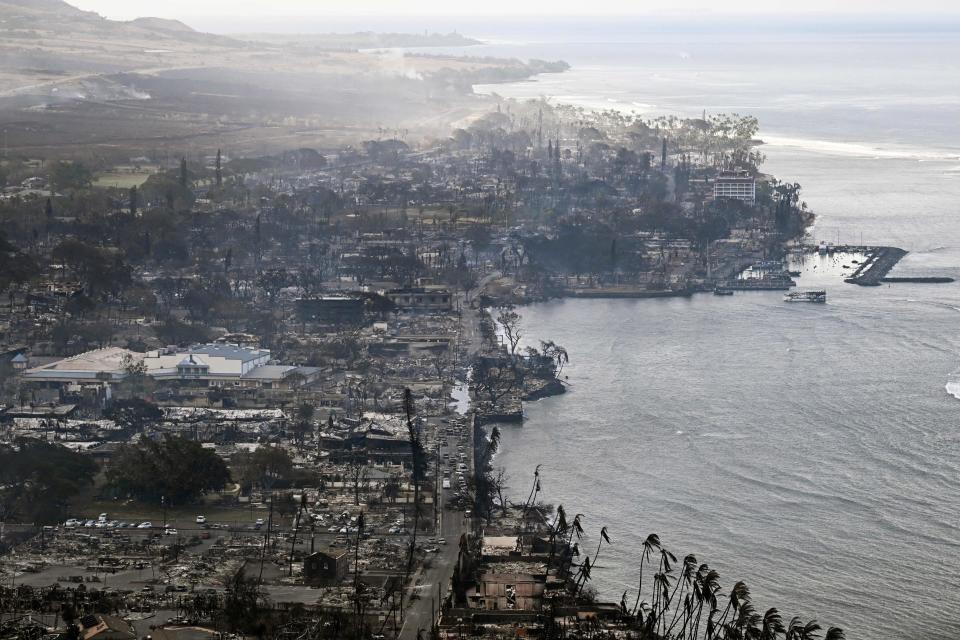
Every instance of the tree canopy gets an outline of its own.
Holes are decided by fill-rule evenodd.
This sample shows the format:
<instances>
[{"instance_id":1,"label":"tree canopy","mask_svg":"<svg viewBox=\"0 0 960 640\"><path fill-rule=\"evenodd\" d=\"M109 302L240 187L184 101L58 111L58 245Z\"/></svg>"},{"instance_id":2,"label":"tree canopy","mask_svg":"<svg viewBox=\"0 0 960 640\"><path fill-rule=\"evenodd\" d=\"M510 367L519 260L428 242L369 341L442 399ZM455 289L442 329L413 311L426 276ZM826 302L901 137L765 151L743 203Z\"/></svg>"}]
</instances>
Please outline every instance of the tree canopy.
<instances>
[{"instance_id":1,"label":"tree canopy","mask_svg":"<svg viewBox=\"0 0 960 640\"><path fill-rule=\"evenodd\" d=\"M49 524L59 521L63 516L70 499L84 487L91 483L96 472L96 464L90 457L70 450L60 445L30 440L0 448L0 519L7 521L16 520L41 524Z\"/></svg>"},{"instance_id":2,"label":"tree canopy","mask_svg":"<svg viewBox=\"0 0 960 640\"><path fill-rule=\"evenodd\" d=\"M134 445L126 445L119 450L108 473L108 483L121 493L146 501L159 503L163 497L170 503L182 504L194 501L204 492L223 489L230 480L230 473L224 461L213 451L203 448L200 443L180 437L167 437L160 441L146 440Z\"/></svg>"}]
</instances>

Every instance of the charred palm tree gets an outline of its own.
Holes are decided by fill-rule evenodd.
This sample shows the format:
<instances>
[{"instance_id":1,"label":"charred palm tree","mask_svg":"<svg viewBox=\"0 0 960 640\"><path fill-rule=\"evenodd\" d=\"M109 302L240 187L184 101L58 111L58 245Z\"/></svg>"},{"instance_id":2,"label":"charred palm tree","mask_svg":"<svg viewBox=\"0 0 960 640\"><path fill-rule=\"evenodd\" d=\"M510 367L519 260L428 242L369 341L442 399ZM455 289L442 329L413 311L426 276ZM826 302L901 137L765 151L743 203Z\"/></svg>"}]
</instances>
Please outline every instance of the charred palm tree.
<instances>
[{"instance_id":1,"label":"charred palm tree","mask_svg":"<svg viewBox=\"0 0 960 640\"><path fill-rule=\"evenodd\" d=\"M844 631L840 628L836 627L832 627L828 629L828 630L823 640L845 640L845 636Z\"/></svg>"},{"instance_id":2,"label":"charred palm tree","mask_svg":"<svg viewBox=\"0 0 960 640\"><path fill-rule=\"evenodd\" d=\"M640 566L640 576L638 584L637 596L632 612L635 616L639 606L642 593L643 569L644 560L650 560L650 556L654 549L660 549L660 540L658 534L649 534L643 543L642 548Z\"/></svg>"}]
</instances>

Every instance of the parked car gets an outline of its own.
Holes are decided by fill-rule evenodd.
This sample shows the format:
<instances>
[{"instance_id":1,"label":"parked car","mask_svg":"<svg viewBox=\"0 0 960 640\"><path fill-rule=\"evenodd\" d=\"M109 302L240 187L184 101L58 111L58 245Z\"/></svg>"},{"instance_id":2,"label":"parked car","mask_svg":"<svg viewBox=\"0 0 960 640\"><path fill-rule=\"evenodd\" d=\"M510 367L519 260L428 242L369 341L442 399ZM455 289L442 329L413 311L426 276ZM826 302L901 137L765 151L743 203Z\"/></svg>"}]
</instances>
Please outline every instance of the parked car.
<instances>
[{"instance_id":1,"label":"parked car","mask_svg":"<svg viewBox=\"0 0 960 640\"><path fill-rule=\"evenodd\" d=\"M136 527L139 529L149 529L153 526L151 522L147 521L143 522L142 522Z\"/></svg>"},{"instance_id":2,"label":"parked car","mask_svg":"<svg viewBox=\"0 0 960 640\"><path fill-rule=\"evenodd\" d=\"M199 524L205 524L206 522L206 517L202 515L198 515L197 517L196 515L196 523Z\"/></svg>"}]
</instances>

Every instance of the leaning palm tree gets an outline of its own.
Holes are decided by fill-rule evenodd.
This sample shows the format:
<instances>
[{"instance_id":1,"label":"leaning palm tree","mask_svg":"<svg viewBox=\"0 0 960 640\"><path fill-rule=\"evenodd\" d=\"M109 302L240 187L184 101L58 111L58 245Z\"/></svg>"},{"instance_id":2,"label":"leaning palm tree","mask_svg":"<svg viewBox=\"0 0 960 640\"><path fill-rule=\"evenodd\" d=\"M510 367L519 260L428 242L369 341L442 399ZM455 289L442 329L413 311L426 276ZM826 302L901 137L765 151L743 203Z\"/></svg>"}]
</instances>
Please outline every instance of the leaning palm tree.
<instances>
[{"instance_id":1,"label":"leaning palm tree","mask_svg":"<svg viewBox=\"0 0 960 640\"><path fill-rule=\"evenodd\" d=\"M776 608L770 608L765 613L763 617L759 640L776 640L778 635L785 632L782 617Z\"/></svg>"},{"instance_id":2,"label":"leaning palm tree","mask_svg":"<svg viewBox=\"0 0 960 640\"><path fill-rule=\"evenodd\" d=\"M550 527L550 536L549 541L550 547L547 565L547 571L549 572L556 554L557 538L563 540L569 527L566 520L566 513L562 504L557 507L557 513L553 523Z\"/></svg>"},{"instance_id":3,"label":"leaning palm tree","mask_svg":"<svg viewBox=\"0 0 960 640\"><path fill-rule=\"evenodd\" d=\"M828 629L828 630L823 640L845 640L845 636L844 631L840 628L836 627L832 627Z\"/></svg>"},{"instance_id":4,"label":"leaning palm tree","mask_svg":"<svg viewBox=\"0 0 960 640\"><path fill-rule=\"evenodd\" d=\"M692 588L692 584L695 576L695 569L697 565L697 558L692 554L688 554L684 559L680 577L675 588L668 601L668 604L674 601L679 596L682 600L684 596L683 591L688 587ZM666 635L670 633L679 620L681 608L677 607L673 617L667 630ZM685 601L684 611L688 610Z\"/></svg>"},{"instance_id":5,"label":"leaning palm tree","mask_svg":"<svg viewBox=\"0 0 960 640\"><path fill-rule=\"evenodd\" d=\"M799 640L801 636L804 626L802 621L797 615L791 619L786 628L785 633L785 640Z\"/></svg>"},{"instance_id":6,"label":"leaning palm tree","mask_svg":"<svg viewBox=\"0 0 960 640\"><path fill-rule=\"evenodd\" d=\"M576 596L580 595L583 587L590 578L591 576L591 564L589 556L584 558L584 559L579 568L574 585Z\"/></svg>"},{"instance_id":7,"label":"leaning palm tree","mask_svg":"<svg viewBox=\"0 0 960 640\"><path fill-rule=\"evenodd\" d=\"M799 638L801 640L817 640L817 632L822 628L814 619L804 625L801 630Z\"/></svg>"},{"instance_id":8,"label":"leaning palm tree","mask_svg":"<svg viewBox=\"0 0 960 640\"><path fill-rule=\"evenodd\" d=\"M706 570L700 581L700 594L701 596L696 615L692 628L691 637L699 637L699 632L702 612L705 604L709 606L708 621L718 612L718 606L716 594L719 592L720 588L718 571L708 569L705 564L702 568Z\"/></svg>"},{"instance_id":9,"label":"leaning palm tree","mask_svg":"<svg viewBox=\"0 0 960 640\"><path fill-rule=\"evenodd\" d=\"M653 606L656 611L657 609L658 623L662 620L663 616L669 605L669 592L665 586L669 584L670 574L672 570L672 563L676 563L676 558L671 552L666 549L661 547L660 552L660 560L657 575L660 575L660 585L655 584L654 591Z\"/></svg>"},{"instance_id":10,"label":"leaning palm tree","mask_svg":"<svg viewBox=\"0 0 960 640\"><path fill-rule=\"evenodd\" d=\"M611 543L610 539L607 533L607 527L605 526L601 528L600 534L600 538L595 556L592 564L595 566L597 559L599 555L600 549L605 540L609 545Z\"/></svg>"},{"instance_id":11,"label":"leaning palm tree","mask_svg":"<svg viewBox=\"0 0 960 640\"><path fill-rule=\"evenodd\" d=\"M730 613L733 612L736 616L742 604L749 602L750 598L750 594L749 589L744 581L738 581L732 589L728 598L728 602L720 619L717 624L714 635L707 635L708 639L716 638L724 626Z\"/></svg>"},{"instance_id":12,"label":"leaning palm tree","mask_svg":"<svg viewBox=\"0 0 960 640\"><path fill-rule=\"evenodd\" d=\"M494 426L489 436L486 456L489 461L496 453L498 451L501 440L501 432L498 427Z\"/></svg>"},{"instance_id":13,"label":"leaning palm tree","mask_svg":"<svg viewBox=\"0 0 960 640\"><path fill-rule=\"evenodd\" d=\"M660 549L660 540L658 534L649 534L643 543L642 548L640 566L640 576L638 585L637 596L632 612L635 616L639 606L642 593L643 567L644 560L649 560L650 556L654 549Z\"/></svg>"}]
</instances>

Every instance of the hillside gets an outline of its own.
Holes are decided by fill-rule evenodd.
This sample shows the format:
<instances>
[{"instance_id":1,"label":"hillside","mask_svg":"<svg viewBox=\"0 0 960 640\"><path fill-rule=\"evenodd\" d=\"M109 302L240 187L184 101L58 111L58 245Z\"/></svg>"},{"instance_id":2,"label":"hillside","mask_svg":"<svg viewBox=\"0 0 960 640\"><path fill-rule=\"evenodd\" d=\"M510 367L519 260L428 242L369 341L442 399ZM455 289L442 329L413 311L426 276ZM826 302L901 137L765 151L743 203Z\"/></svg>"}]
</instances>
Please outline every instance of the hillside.
<instances>
[{"instance_id":1,"label":"hillside","mask_svg":"<svg viewBox=\"0 0 960 640\"><path fill-rule=\"evenodd\" d=\"M473 95L473 83L520 79L553 70L541 62L405 54L395 49L356 49L356 44L472 43L461 35L355 34L257 42L197 32L175 19L142 18L126 22L112 21L57 0L0 0L0 126L5 129L8 148L15 153L40 156L90 154L140 155L162 149L219 146L232 147L231 151L277 149L334 141L353 142L371 132L389 128L419 132L445 132L451 124L487 107L490 99Z\"/></svg>"}]
</instances>

